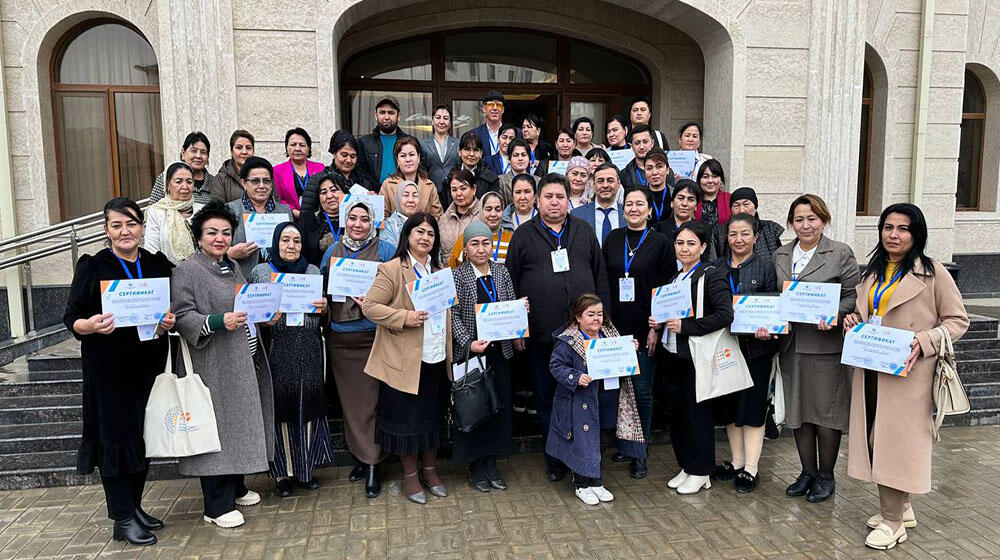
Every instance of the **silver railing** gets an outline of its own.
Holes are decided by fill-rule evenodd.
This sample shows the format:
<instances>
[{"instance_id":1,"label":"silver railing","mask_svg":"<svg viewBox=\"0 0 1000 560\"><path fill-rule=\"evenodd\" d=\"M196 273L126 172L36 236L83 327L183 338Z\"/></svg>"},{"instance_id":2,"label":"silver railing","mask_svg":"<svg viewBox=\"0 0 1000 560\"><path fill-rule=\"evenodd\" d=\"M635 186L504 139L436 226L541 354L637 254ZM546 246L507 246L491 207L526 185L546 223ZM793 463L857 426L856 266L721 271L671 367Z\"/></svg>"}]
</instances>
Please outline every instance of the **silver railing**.
<instances>
[{"instance_id":1,"label":"silver railing","mask_svg":"<svg viewBox=\"0 0 1000 560\"><path fill-rule=\"evenodd\" d=\"M0 240L0 273L18 267L20 282L11 282L8 274L8 317L12 335L16 338L23 334L32 335L35 331L32 270L32 263L41 259L69 252L73 267L79 257L82 248L105 239L103 228L103 212L97 212L56 224L27 233ZM21 316L27 318L27 329L25 333L17 332L16 325L22 324ZM137 200L141 208L148 206L149 199ZM20 292L24 288L25 298L22 306ZM12 297L14 290L18 293Z\"/></svg>"}]
</instances>

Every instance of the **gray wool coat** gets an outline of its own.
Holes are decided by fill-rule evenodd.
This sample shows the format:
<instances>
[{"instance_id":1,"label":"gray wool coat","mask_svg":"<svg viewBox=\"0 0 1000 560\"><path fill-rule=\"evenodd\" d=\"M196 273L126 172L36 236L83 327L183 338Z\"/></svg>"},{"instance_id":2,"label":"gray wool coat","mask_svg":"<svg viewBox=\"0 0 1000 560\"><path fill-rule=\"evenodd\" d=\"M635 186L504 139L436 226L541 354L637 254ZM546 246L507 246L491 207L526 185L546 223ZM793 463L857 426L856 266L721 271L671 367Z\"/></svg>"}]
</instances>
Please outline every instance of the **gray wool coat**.
<instances>
[{"instance_id":1,"label":"gray wool coat","mask_svg":"<svg viewBox=\"0 0 1000 560\"><path fill-rule=\"evenodd\" d=\"M193 366L211 392L222 451L179 459L179 473L188 476L201 476L266 472L275 448L272 386L269 366L263 352L257 352L256 359L250 355L246 331L242 328L233 331L221 330L204 337L201 332L207 317L212 314L233 311L235 285L248 282L237 265L232 272L223 274L217 264L199 251L175 268L171 281L171 299L176 317L176 330L189 345Z\"/></svg>"}]
</instances>

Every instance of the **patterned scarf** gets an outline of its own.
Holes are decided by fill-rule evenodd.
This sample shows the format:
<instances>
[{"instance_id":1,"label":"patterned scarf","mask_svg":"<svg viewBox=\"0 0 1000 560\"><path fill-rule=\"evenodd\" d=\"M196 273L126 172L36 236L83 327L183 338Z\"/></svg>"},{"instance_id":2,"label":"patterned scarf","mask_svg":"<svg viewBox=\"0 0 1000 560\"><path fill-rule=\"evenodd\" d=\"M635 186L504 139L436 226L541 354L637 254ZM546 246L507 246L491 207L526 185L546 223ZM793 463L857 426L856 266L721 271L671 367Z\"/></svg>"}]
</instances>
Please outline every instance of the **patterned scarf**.
<instances>
[{"instance_id":1,"label":"patterned scarf","mask_svg":"<svg viewBox=\"0 0 1000 560\"><path fill-rule=\"evenodd\" d=\"M244 210L250 213L254 213L257 212L253 203L245 191L241 197L244 208ZM276 205L273 197L268 197L265 203L265 213L270 213L274 212Z\"/></svg>"}]
</instances>

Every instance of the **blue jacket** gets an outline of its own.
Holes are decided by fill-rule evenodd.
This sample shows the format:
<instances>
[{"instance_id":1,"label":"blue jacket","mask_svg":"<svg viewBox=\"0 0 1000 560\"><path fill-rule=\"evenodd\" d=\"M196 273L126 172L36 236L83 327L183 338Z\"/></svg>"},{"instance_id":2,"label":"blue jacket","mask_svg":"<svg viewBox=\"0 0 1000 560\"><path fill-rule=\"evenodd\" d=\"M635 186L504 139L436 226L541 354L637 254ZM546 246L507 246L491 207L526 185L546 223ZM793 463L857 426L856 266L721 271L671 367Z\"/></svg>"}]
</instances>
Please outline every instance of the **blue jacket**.
<instances>
[{"instance_id":1,"label":"blue jacket","mask_svg":"<svg viewBox=\"0 0 1000 560\"><path fill-rule=\"evenodd\" d=\"M596 233L596 201L589 204L572 209L570 213L574 216L583 219ZM612 230L626 226L623 212L623 208L621 204L616 204L617 209L618 223ZM604 241L603 236L600 240L602 247Z\"/></svg>"},{"instance_id":2,"label":"blue jacket","mask_svg":"<svg viewBox=\"0 0 1000 560\"><path fill-rule=\"evenodd\" d=\"M493 142L486 124L484 123L473 130L481 137L483 148L483 154L482 158L490 170L491 170L498 176L503 175L502 164L502 157L499 152L492 154L492 148ZM520 131L515 127L516 136L521 137Z\"/></svg>"},{"instance_id":3,"label":"blue jacket","mask_svg":"<svg viewBox=\"0 0 1000 560\"><path fill-rule=\"evenodd\" d=\"M601 381L593 381L585 388L578 385L579 376L587 373L586 361L573 347L576 338L581 337L578 330L574 338L570 329L561 329L553 334L554 345L550 363L550 371L556 382L556 387L553 400L549 433L547 439L545 452L566 464L573 472L586 477L601 477L601 472L599 388Z\"/></svg>"}]
</instances>

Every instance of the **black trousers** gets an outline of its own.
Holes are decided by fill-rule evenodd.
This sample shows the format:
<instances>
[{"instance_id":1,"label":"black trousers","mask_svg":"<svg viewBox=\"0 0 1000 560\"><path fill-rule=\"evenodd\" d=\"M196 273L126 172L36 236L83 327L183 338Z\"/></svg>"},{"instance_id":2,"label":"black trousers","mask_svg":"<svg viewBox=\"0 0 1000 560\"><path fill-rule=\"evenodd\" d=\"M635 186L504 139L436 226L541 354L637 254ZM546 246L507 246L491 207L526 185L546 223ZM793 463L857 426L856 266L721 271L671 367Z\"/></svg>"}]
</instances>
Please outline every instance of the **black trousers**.
<instances>
[{"instance_id":1,"label":"black trousers","mask_svg":"<svg viewBox=\"0 0 1000 560\"><path fill-rule=\"evenodd\" d=\"M106 499L109 519L122 521L133 517L135 510L141 507L141 500L148 470L112 477L101 477Z\"/></svg>"},{"instance_id":2,"label":"black trousers","mask_svg":"<svg viewBox=\"0 0 1000 560\"><path fill-rule=\"evenodd\" d=\"M603 486L603 482L602 477L586 477L573 472L573 482L575 488L583 488Z\"/></svg>"},{"instance_id":3,"label":"black trousers","mask_svg":"<svg viewBox=\"0 0 1000 560\"><path fill-rule=\"evenodd\" d=\"M551 373L550 364L554 342L529 341L527 348L534 385L534 397L539 420L542 428L543 437L547 438L549 430L556 383ZM557 469L562 467L562 463L549 455L545 454L548 469Z\"/></svg>"},{"instance_id":4,"label":"black trousers","mask_svg":"<svg viewBox=\"0 0 1000 560\"><path fill-rule=\"evenodd\" d=\"M690 475L703 476L712 474L715 466L715 455L713 409L711 400L696 403L695 374L693 362L669 353L665 371L668 385L669 431L672 446L679 466Z\"/></svg>"},{"instance_id":5,"label":"black trousers","mask_svg":"<svg viewBox=\"0 0 1000 560\"><path fill-rule=\"evenodd\" d=\"M204 514L209 517L215 518L236 509L235 498L244 496L248 492L243 474L234 474L232 475L217 475L200 477L203 494L204 506Z\"/></svg>"}]
</instances>

